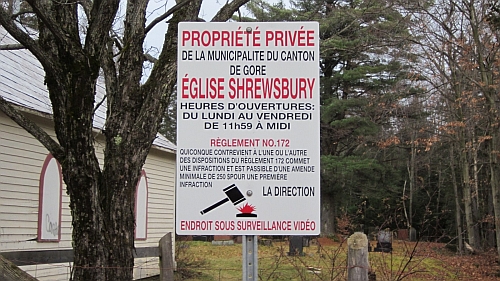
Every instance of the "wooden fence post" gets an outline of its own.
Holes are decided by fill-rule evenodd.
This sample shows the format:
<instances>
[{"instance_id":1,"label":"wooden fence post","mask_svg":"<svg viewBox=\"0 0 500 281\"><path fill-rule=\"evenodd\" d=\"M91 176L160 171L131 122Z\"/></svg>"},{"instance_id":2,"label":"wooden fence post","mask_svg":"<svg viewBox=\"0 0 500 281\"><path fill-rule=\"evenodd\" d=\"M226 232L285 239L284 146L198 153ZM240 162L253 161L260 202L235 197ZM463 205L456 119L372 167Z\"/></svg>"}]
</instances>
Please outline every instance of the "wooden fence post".
<instances>
[{"instance_id":1,"label":"wooden fence post","mask_svg":"<svg viewBox=\"0 0 500 281\"><path fill-rule=\"evenodd\" d=\"M350 236L347 240L348 250L348 262L347 281L368 281L369 264L368 261L368 241L367 237L364 233L360 232L356 232Z\"/></svg>"},{"instance_id":2,"label":"wooden fence post","mask_svg":"<svg viewBox=\"0 0 500 281\"><path fill-rule=\"evenodd\" d=\"M16 266L11 262L2 256L0 254L0 280L5 281L36 281L38 280L22 270Z\"/></svg>"},{"instance_id":3,"label":"wooden fence post","mask_svg":"<svg viewBox=\"0 0 500 281\"><path fill-rule=\"evenodd\" d=\"M160 274L160 281L170 281L174 280L174 267L172 247L172 236L170 232L169 232L160 239L159 244L159 252Z\"/></svg>"}]
</instances>

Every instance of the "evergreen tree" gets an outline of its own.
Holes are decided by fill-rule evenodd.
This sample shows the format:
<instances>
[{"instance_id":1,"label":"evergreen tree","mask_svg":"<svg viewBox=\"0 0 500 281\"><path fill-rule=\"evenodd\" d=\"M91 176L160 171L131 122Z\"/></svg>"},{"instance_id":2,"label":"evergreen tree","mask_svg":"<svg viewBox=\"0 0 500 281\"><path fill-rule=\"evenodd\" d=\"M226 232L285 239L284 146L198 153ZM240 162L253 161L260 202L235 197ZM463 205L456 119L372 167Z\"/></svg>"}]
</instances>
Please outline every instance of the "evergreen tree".
<instances>
[{"instance_id":1,"label":"evergreen tree","mask_svg":"<svg viewBox=\"0 0 500 281\"><path fill-rule=\"evenodd\" d=\"M391 125L400 100L412 93L410 87L401 87L408 84L408 69L407 64L411 58L407 51L407 21L393 1L320 1L298 0L291 2L291 8L284 9L282 3L272 5L259 1L251 1L247 6L256 20L263 21L275 20L304 21L318 21L320 25L320 42L321 100L322 208L327 211L322 213L323 232L330 233L334 230L333 221L341 208L352 215L366 209L363 204L370 196L370 205L375 206L386 198L387 192L402 187L401 173L393 168L379 161L377 144L381 135L381 128ZM358 216L360 223L367 223L364 216ZM379 225L383 222L379 220L371 222Z\"/></svg>"}]
</instances>

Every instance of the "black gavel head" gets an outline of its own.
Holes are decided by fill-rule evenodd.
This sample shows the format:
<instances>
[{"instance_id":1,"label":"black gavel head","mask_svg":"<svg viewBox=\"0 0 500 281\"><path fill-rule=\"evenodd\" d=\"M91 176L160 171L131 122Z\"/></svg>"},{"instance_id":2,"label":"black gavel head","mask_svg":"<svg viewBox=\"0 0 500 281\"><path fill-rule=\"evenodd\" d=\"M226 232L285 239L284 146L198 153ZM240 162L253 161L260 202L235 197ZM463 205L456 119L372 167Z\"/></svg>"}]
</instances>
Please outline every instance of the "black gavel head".
<instances>
[{"instance_id":1,"label":"black gavel head","mask_svg":"<svg viewBox=\"0 0 500 281\"><path fill-rule=\"evenodd\" d=\"M246 200L246 199L235 184L233 184L229 186L223 189L223 190L226 194L226 195L233 204L234 205L236 205Z\"/></svg>"}]
</instances>

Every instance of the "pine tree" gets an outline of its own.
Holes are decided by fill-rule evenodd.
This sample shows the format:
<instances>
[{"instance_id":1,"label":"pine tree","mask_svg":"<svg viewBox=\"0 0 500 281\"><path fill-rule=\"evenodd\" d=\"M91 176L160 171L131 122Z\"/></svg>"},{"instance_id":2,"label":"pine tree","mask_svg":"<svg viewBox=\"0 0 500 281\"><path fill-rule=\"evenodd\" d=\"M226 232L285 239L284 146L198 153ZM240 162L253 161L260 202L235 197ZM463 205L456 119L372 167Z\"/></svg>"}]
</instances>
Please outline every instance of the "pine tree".
<instances>
[{"instance_id":1,"label":"pine tree","mask_svg":"<svg viewBox=\"0 0 500 281\"><path fill-rule=\"evenodd\" d=\"M250 2L247 7L256 20L263 21L318 21L320 25L320 42L321 104L322 204L323 210L330 210L322 214L323 227L322 232L331 233L334 229L334 218L341 208L353 214L365 207L360 207L369 195L372 207L384 198L382 190L389 190L400 184L401 178L398 172L376 159L376 145L383 126L389 126L400 99L412 94L410 87L404 87L408 82L408 63L412 58L406 51L408 32L406 19L392 1L318 1L302 0L292 1L290 9L283 7L282 3L271 5L259 0ZM359 223L365 223L362 215Z\"/></svg>"}]
</instances>

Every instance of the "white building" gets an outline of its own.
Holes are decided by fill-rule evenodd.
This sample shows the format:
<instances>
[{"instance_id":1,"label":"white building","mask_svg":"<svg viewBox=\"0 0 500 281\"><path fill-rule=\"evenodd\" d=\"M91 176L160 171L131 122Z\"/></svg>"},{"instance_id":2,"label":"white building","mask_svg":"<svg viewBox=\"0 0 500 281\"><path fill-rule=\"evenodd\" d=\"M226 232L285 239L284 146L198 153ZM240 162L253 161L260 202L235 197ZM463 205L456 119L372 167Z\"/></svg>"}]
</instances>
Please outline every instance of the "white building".
<instances>
[{"instance_id":1,"label":"white building","mask_svg":"<svg viewBox=\"0 0 500 281\"><path fill-rule=\"evenodd\" d=\"M71 236L72 228L69 201L61 175L59 164L39 142L0 111L0 253L39 280L69 280L72 259ZM175 184L175 145L159 134L143 167L143 176L138 184L136 216L136 238L135 245L137 252L135 263L134 278L140 278L158 274L158 241L168 232L175 233ZM47 90L44 84L44 72L38 61L26 50L1 51L0 52L0 95L21 110L25 116L37 124L55 139L55 133L53 129L52 112ZM104 138L97 133L104 123L105 109L102 105L96 114L94 124L96 131L96 142L99 160L103 158ZM0 45L17 43L0 26ZM98 87L98 96L104 97L104 87Z\"/></svg>"}]
</instances>

